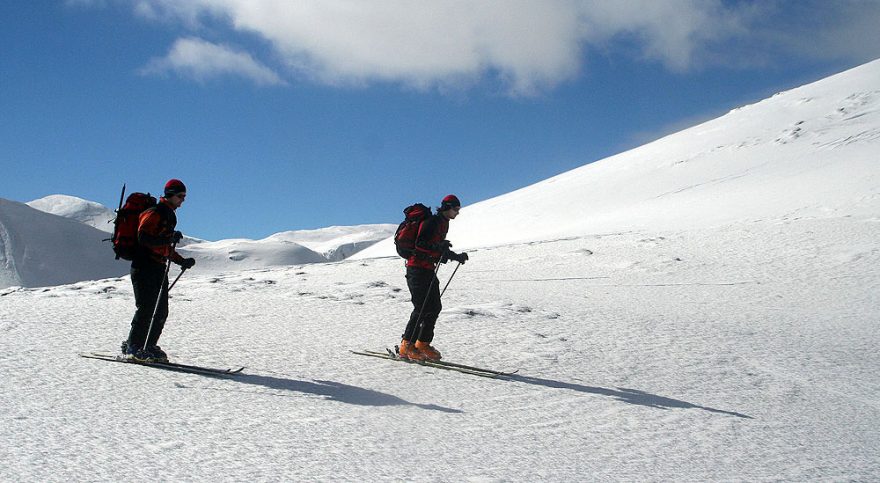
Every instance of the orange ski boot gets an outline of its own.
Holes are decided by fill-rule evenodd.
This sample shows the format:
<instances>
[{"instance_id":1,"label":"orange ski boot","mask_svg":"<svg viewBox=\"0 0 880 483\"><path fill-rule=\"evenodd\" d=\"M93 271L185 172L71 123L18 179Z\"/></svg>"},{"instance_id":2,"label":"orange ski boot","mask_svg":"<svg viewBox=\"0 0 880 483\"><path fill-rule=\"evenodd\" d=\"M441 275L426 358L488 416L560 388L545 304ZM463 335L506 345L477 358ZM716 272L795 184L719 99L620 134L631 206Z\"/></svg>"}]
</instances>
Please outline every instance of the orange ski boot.
<instances>
[{"instance_id":1,"label":"orange ski boot","mask_svg":"<svg viewBox=\"0 0 880 483\"><path fill-rule=\"evenodd\" d=\"M400 358L419 361L428 360L425 354L417 348L417 344L413 344L404 338L399 345L399 350L398 354Z\"/></svg>"},{"instance_id":2,"label":"orange ski boot","mask_svg":"<svg viewBox=\"0 0 880 483\"><path fill-rule=\"evenodd\" d=\"M421 341L417 341L415 344L415 348L425 355L428 360L432 360L434 361L439 360L443 357L440 352L430 345L430 343Z\"/></svg>"}]
</instances>

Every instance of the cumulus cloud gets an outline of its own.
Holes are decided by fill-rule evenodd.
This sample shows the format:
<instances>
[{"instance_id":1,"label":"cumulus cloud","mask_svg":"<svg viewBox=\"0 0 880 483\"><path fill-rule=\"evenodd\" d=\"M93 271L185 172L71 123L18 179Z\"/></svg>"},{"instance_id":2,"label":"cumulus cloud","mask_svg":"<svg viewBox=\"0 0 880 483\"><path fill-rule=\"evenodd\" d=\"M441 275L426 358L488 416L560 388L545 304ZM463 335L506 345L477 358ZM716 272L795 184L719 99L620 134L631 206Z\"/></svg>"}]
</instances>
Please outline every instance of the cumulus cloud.
<instances>
[{"instance_id":1,"label":"cumulus cloud","mask_svg":"<svg viewBox=\"0 0 880 483\"><path fill-rule=\"evenodd\" d=\"M181 75L201 81L220 76L228 75L241 76L249 79L259 85L281 85L286 83L274 71L256 61L247 53L234 50L222 45L218 45L196 38L183 38L176 41L167 56L151 60L149 64L140 71L144 74L152 74L173 71Z\"/></svg>"},{"instance_id":2,"label":"cumulus cloud","mask_svg":"<svg viewBox=\"0 0 880 483\"><path fill-rule=\"evenodd\" d=\"M843 55L857 47L866 50L853 36L841 36L847 26L861 25L860 31L876 34L880 13L877 0L849 0L840 2L768 0L764 2L732 2L724 0L628 0L620 3L607 0L296 0L129 0L143 18L178 21L188 29L216 31L231 27L236 33L254 36L269 45L271 58L280 62L285 75L307 78L330 84L363 84L376 81L397 82L421 88L467 85L491 77L512 94L529 94L551 88L578 75L590 53L613 56L621 52L641 60L660 63L672 71L684 71L710 63L740 65L778 55ZM216 61L209 64L276 84L280 79L246 53L198 44L204 51L212 52ZM191 38L176 43L164 66L203 76L225 70L204 69L206 62L191 58L171 61L178 47L194 48ZM806 5L814 14L805 15L801 8Z\"/></svg>"}]
</instances>

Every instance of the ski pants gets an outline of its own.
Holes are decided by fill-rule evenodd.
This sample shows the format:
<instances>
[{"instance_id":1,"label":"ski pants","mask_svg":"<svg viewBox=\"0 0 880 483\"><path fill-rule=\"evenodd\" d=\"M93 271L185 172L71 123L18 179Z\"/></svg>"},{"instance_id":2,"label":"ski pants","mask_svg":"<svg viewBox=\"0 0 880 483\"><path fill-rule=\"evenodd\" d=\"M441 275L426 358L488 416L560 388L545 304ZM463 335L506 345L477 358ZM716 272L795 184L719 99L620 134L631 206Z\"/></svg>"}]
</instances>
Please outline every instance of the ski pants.
<instances>
[{"instance_id":1,"label":"ski pants","mask_svg":"<svg viewBox=\"0 0 880 483\"><path fill-rule=\"evenodd\" d=\"M147 347L156 345L164 327L168 314L168 280L165 274L165 265L150 263L143 267L131 269L131 279L137 308L131 323L131 328L128 339L129 346L139 348L144 347L145 341ZM156 308L157 299L159 299L158 308L150 331L151 319ZM146 339L149 331L149 340Z\"/></svg>"},{"instance_id":2,"label":"ski pants","mask_svg":"<svg viewBox=\"0 0 880 483\"><path fill-rule=\"evenodd\" d=\"M429 343L433 340L436 321L442 308L440 296L439 282L433 270L416 267L407 267L406 279L411 296L411 300L414 307L402 338L413 342L417 340Z\"/></svg>"}]
</instances>

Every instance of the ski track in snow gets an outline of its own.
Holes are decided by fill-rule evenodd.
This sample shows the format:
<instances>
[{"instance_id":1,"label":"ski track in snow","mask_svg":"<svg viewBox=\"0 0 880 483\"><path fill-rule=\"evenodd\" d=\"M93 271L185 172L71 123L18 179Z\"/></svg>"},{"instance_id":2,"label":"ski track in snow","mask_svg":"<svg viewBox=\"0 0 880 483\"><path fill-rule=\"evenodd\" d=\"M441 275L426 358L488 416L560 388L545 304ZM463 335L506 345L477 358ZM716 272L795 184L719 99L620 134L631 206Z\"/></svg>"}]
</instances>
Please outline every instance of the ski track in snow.
<instances>
[{"instance_id":1,"label":"ski track in snow","mask_svg":"<svg viewBox=\"0 0 880 483\"><path fill-rule=\"evenodd\" d=\"M128 277L33 289L7 289L0 292L0 331L7 343L2 358L0 478L9 481L115 480L136 472L161 480L426 480L430 481L721 480L875 480L880 478L878 419L880 415L880 357L876 354L880 283L880 224L874 219L848 217L753 221L678 232L627 232L473 250L448 287L434 342L448 360L500 369L521 369L517 376L495 380L348 354L348 349L381 349L397 343L411 306L400 259L376 259L219 274L186 273L172 292L171 316L160 344L178 361L215 366L246 365L245 374L232 378L199 376L78 358L78 351L115 350L126 334L134 303ZM454 267L449 263L438 274L444 285Z\"/></svg>"}]
</instances>

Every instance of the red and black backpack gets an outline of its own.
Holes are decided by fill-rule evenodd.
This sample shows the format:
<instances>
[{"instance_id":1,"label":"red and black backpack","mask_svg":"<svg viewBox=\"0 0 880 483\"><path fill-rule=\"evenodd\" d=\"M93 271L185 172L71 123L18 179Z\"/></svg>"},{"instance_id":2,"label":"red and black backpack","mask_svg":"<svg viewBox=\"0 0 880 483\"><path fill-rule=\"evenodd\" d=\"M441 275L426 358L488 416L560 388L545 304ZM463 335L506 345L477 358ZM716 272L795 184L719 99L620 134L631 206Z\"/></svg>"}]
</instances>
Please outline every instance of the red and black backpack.
<instances>
[{"instance_id":1,"label":"red and black backpack","mask_svg":"<svg viewBox=\"0 0 880 483\"><path fill-rule=\"evenodd\" d=\"M415 252L415 244L421 223L432 214L430 208L421 203L417 203L407 207L403 211L405 217L404 221L399 224L394 237L394 242L398 255L407 259Z\"/></svg>"},{"instance_id":2,"label":"red and black backpack","mask_svg":"<svg viewBox=\"0 0 880 483\"><path fill-rule=\"evenodd\" d=\"M125 185L123 189L120 199L120 207L116 211L117 216L114 221L114 231L111 239L114 251L117 259L131 260L135 256L137 244L137 236L140 214L158 204L156 198L147 193L136 192L129 195L124 204L121 203L125 192Z\"/></svg>"}]
</instances>

